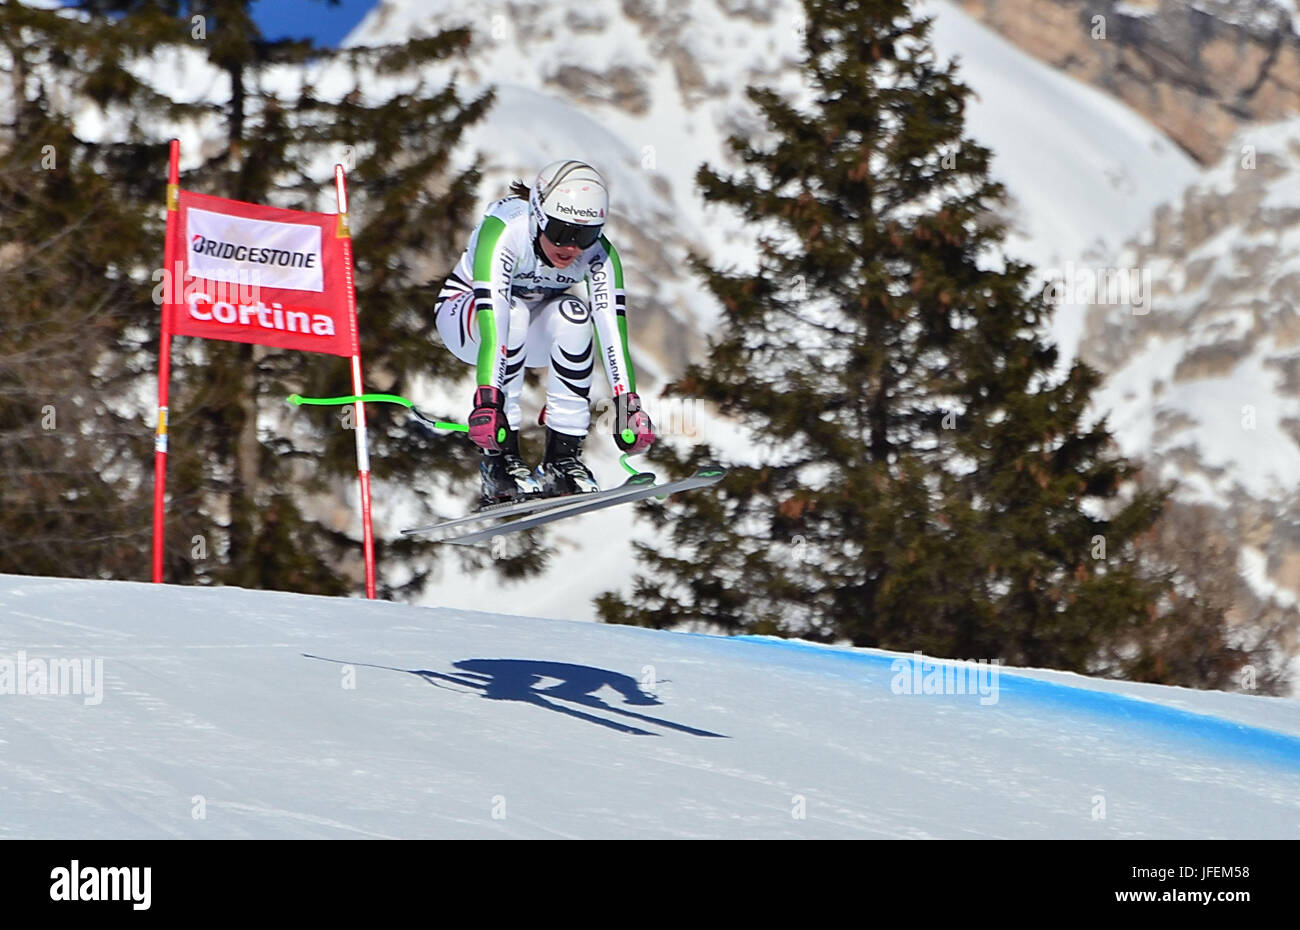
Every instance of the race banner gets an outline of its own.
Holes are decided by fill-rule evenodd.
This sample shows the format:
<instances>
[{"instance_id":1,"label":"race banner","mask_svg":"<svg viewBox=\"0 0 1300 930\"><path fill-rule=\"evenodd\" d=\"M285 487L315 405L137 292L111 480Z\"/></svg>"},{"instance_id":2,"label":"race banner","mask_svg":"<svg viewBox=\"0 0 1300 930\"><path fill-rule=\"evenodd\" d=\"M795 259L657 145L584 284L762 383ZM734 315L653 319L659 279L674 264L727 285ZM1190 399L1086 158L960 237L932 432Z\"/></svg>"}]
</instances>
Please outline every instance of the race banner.
<instances>
[{"instance_id":1,"label":"race banner","mask_svg":"<svg viewBox=\"0 0 1300 930\"><path fill-rule=\"evenodd\" d=\"M170 141L167 193L167 220L163 269L156 276L155 300L161 307L157 419L156 423L153 561L152 580L164 583L166 476L172 338L184 336L239 342L349 357L353 390L358 484L366 597L377 597L374 536L372 527L369 458L345 178L341 164L334 167L337 213L327 214L268 207L179 189L180 141Z\"/></svg>"},{"instance_id":2,"label":"race banner","mask_svg":"<svg viewBox=\"0 0 1300 930\"><path fill-rule=\"evenodd\" d=\"M343 254L347 235L338 215L289 210L178 190L176 224L177 250L168 279L175 291L162 303L171 316L171 334L258 344L293 350L352 356L359 352L356 321L347 292L349 266Z\"/></svg>"}]
</instances>

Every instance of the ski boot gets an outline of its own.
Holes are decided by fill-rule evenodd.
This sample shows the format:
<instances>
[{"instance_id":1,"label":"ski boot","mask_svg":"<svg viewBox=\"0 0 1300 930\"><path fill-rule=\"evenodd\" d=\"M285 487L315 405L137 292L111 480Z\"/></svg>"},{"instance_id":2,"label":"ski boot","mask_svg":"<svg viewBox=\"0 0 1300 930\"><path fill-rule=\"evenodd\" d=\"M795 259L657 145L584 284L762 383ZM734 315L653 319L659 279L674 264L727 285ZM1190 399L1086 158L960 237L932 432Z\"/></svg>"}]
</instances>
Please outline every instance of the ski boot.
<instances>
[{"instance_id":1,"label":"ski boot","mask_svg":"<svg viewBox=\"0 0 1300 930\"><path fill-rule=\"evenodd\" d=\"M584 437L568 435L554 431L548 427L546 431L546 443L543 461L537 470L537 477L544 496L559 496L595 492L601 490L589 468L578 458Z\"/></svg>"},{"instance_id":2,"label":"ski boot","mask_svg":"<svg viewBox=\"0 0 1300 930\"><path fill-rule=\"evenodd\" d=\"M480 466L482 486L480 507L521 500L542 495L542 487L520 455L517 430L510 430L501 452L484 452Z\"/></svg>"}]
</instances>

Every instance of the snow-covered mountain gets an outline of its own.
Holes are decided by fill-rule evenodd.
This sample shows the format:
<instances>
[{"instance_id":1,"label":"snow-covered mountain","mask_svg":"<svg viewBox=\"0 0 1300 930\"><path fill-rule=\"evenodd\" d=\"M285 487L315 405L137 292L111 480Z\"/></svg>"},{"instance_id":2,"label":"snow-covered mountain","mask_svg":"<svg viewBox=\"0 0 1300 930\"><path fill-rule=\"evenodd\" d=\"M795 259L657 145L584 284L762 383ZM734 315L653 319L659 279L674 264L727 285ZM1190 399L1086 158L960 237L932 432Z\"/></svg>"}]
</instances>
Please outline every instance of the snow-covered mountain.
<instances>
[{"instance_id":1,"label":"snow-covered mountain","mask_svg":"<svg viewBox=\"0 0 1300 930\"><path fill-rule=\"evenodd\" d=\"M1138 270L1152 282L1149 311L1136 314L1129 305L1092 307L1080 353L1109 376L1097 399L1097 409L1110 412L1110 423L1124 452L1148 460L1161 479L1181 481L1184 498L1213 506L1223 515L1222 530L1241 547L1243 570L1262 595L1277 594L1284 603L1295 603L1300 591L1300 494L1296 485L1300 459L1300 119L1242 132L1220 162L1176 201L1160 209L1151 228L1116 257L1115 266Z\"/></svg>"},{"instance_id":2,"label":"snow-covered mountain","mask_svg":"<svg viewBox=\"0 0 1300 930\"><path fill-rule=\"evenodd\" d=\"M1296 838L1300 816L1300 704L1287 700L1100 681L1057 673L932 663L919 657L752 638L729 639L475 612L239 590L0 576L0 838L578 837L651 838Z\"/></svg>"},{"instance_id":3,"label":"snow-covered mountain","mask_svg":"<svg viewBox=\"0 0 1300 930\"><path fill-rule=\"evenodd\" d=\"M800 100L807 92L798 69L803 25L801 4L794 0L634 0L622 3L520 2L473 13L451 0L383 0L348 38L350 44L375 46L466 24L475 34L466 65L447 65L438 79L459 75L467 91L495 85L499 103L466 140L466 151L480 151L488 161L483 204L500 195L512 177L531 178L542 164L556 157L585 156L611 177L613 202L609 233L624 253L636 354L666 372L681 370L681 350L700 344L696 333L711 326L717 310L682 265L688 247L698 250L720 265L753 266L753 236L730 212L704 205L693 184L699 165L732 166L724 141L730 133L753 134L761 125L744 92L749 85L770 86ZM941 58L960 57L963 76L977 96L966 112L968 134L996 152L992 171L1012 192L1014 225L1009 252L1048 269L1116 248L1147 222L1156 205L1179 194L1197 173L1194 163L1137 114L1112 98L1055 71L943 0L929 0L918 8L935 19L932 41ZM1071 353L1082 314L1061 313L1057 338Z\"/></svg>"}]
</instances>

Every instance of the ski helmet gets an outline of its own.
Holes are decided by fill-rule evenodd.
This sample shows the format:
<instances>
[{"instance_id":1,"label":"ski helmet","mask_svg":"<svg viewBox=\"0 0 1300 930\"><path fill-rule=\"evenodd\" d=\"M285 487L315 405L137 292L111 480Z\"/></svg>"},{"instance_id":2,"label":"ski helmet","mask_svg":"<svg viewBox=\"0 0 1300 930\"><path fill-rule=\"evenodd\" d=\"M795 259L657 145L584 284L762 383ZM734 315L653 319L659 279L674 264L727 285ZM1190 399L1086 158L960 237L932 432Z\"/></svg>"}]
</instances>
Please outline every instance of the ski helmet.
<instances>
[{"instance_id":1,"label":"ski helmet","mask_svg":"<svg viewBox=\"0 0 1300 930\"><path fill-rule=\"evenodd\" d=\"M597 171L586 163L575 160L560 160L548 164L539 174L530 192L529 205L530 227L534 240L542 233L556 246L577 246L586 250L600 238L608 207L608 195L605 182Z\"/></svg>"}]
</instances>

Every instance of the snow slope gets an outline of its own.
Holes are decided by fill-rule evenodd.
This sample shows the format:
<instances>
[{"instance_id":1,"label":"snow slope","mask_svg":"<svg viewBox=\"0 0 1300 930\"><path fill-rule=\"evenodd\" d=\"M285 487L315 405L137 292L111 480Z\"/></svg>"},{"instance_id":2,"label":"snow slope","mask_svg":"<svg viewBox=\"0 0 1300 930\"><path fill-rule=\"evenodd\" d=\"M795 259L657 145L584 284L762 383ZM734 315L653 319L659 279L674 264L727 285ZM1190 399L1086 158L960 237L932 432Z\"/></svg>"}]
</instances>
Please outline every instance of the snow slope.
<instances>
[{"instance_id":1,"label":"snow slope","mask_svg":"<svg viewBox=\"0 0 1300 930\"><path fill-rule=\"evenodd\" d=\"M0 694L0 837L1098 837L1296 837L1300 832L1300 704L1293 701L1106 682L1052 673L1004 672L983 695L904 694L894 664L913 658L757 639L729 639L454 610L239 590L0 576L0 692L14 691L13 663L85 658L102 662L102 688L97 695Z\"/></svg>"}]
</instances>

